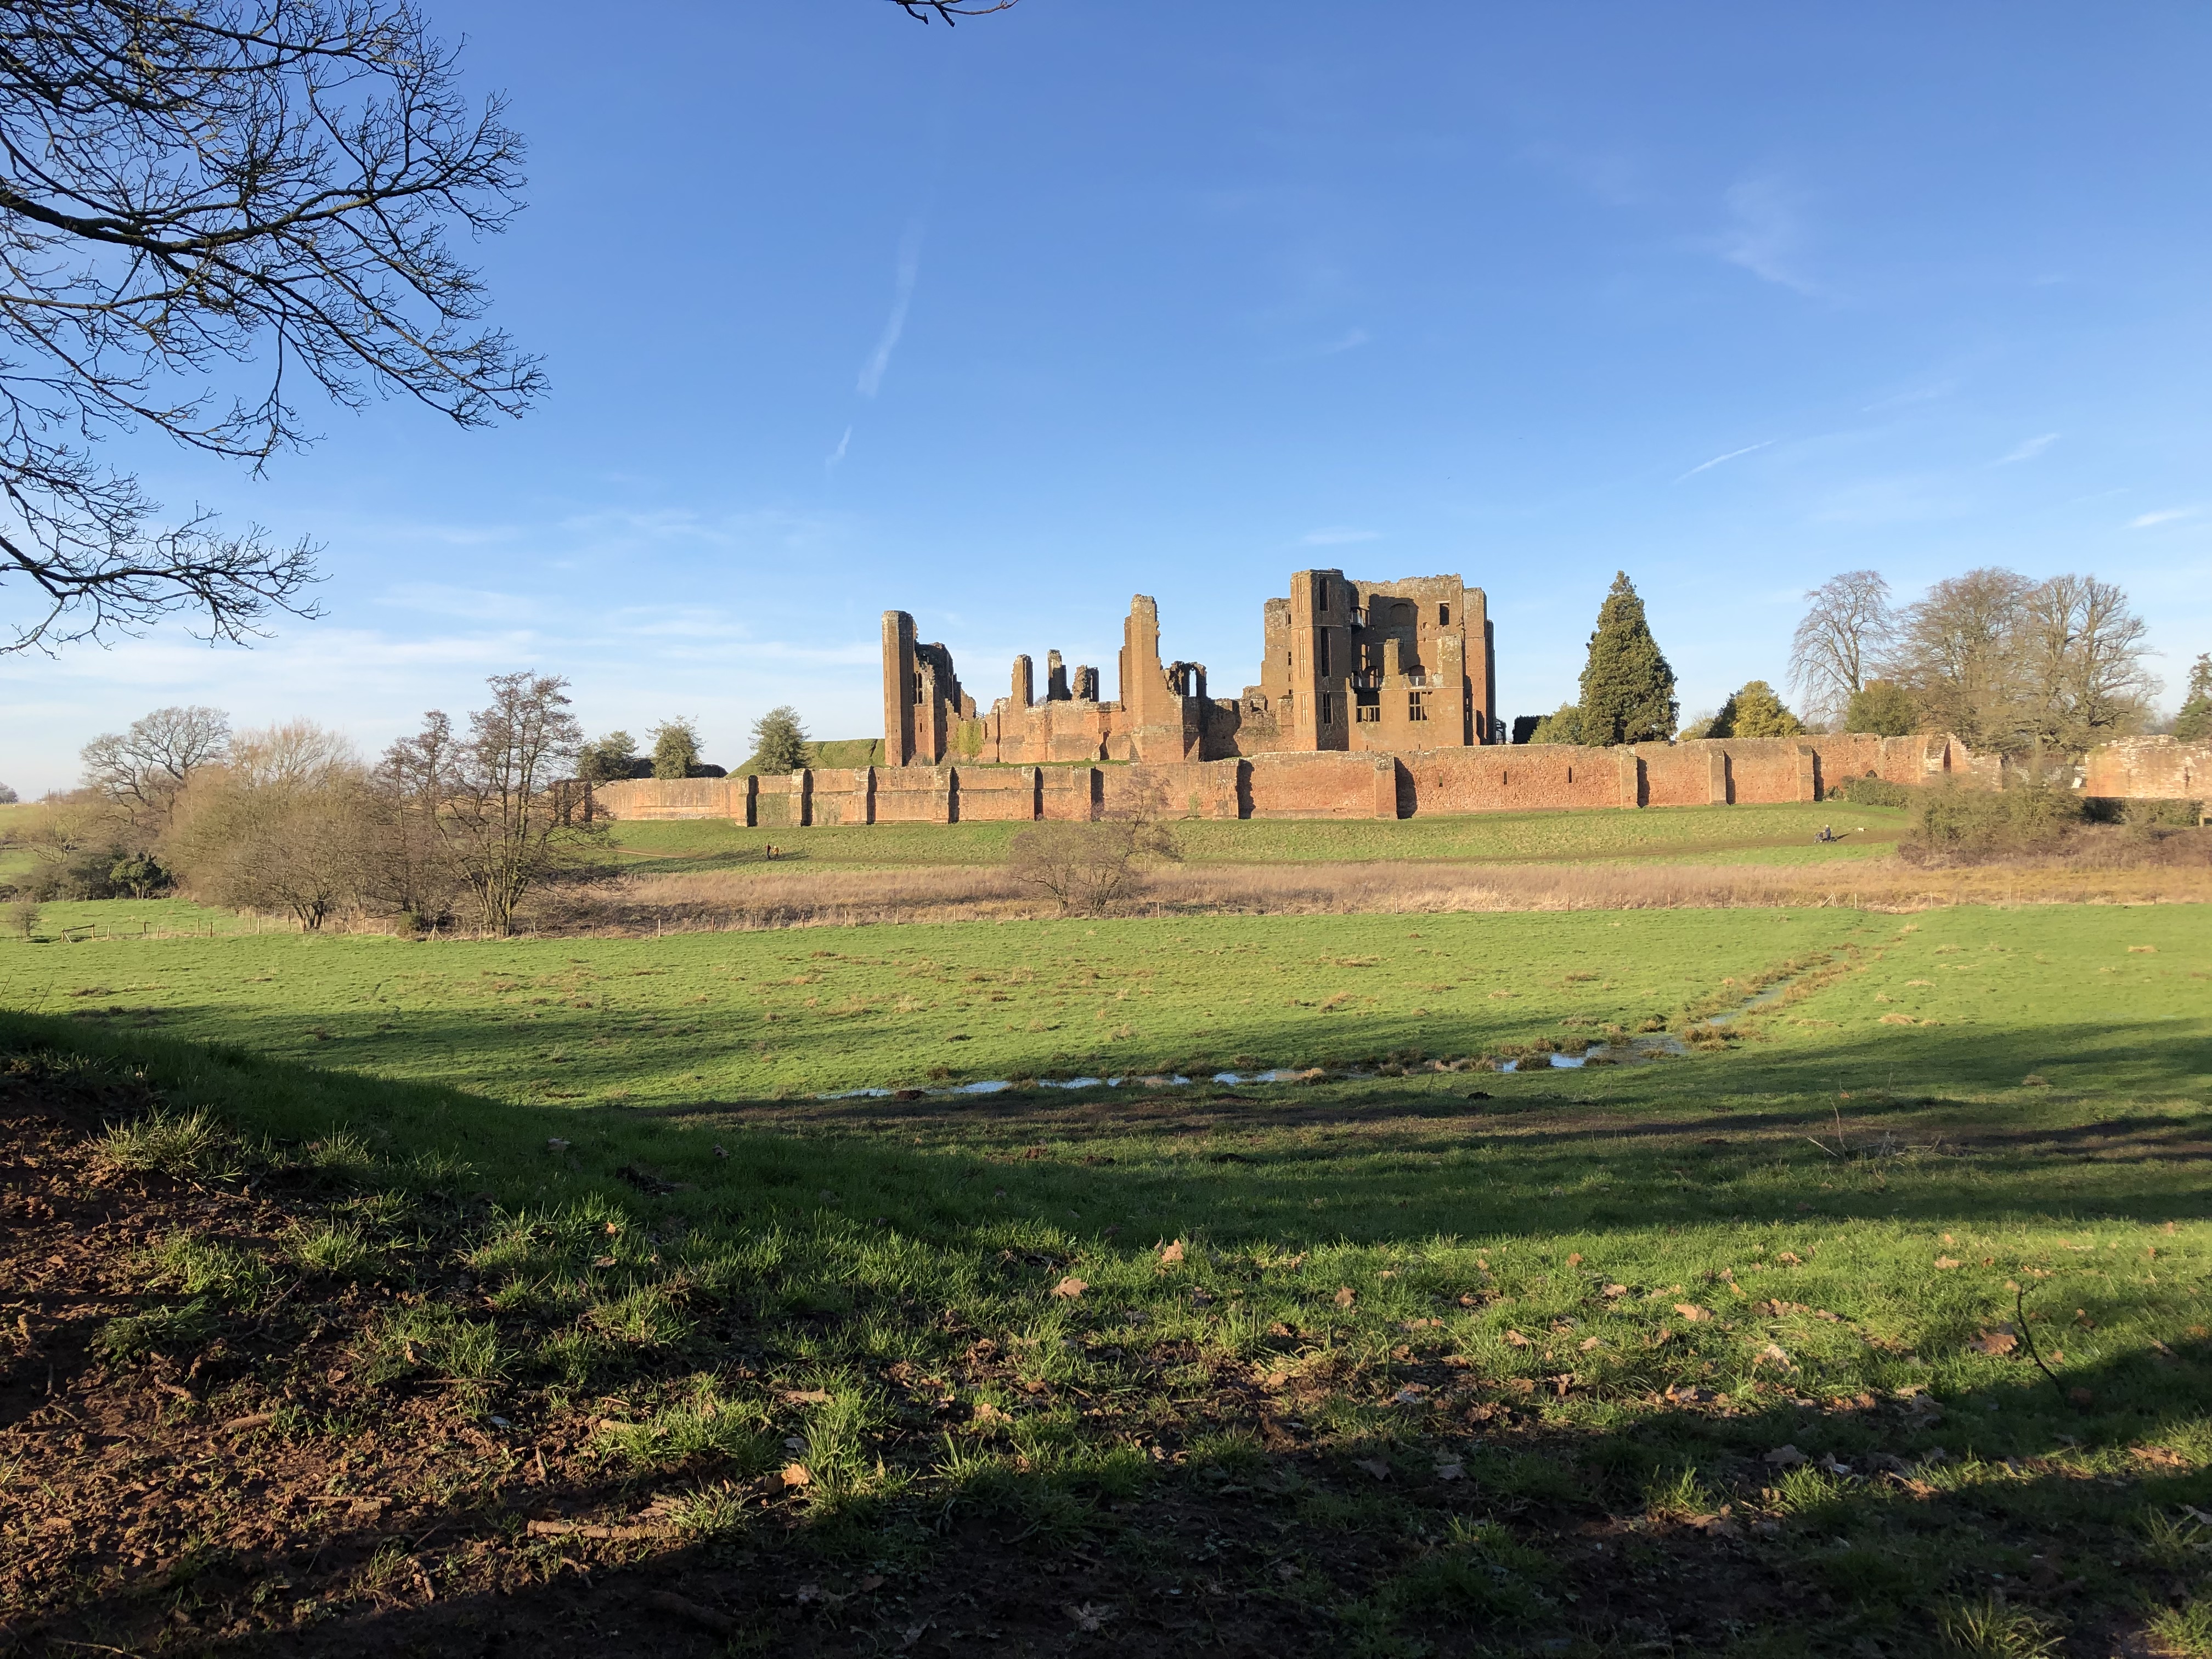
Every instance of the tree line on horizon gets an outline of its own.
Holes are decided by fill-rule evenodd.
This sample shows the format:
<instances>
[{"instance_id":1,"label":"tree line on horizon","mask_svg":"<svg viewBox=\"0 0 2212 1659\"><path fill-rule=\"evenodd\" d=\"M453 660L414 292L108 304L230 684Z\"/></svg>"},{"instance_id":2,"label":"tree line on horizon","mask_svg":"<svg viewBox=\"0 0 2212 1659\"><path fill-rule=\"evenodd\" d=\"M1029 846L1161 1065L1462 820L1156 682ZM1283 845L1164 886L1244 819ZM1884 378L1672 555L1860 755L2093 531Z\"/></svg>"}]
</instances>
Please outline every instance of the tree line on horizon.
<instances>
[{"instance_id":1,"label":"tree line on horizon","mask_svg":"<svg viewBox=\"0 0 2212 1659\"><path fill-rule=\"evenodd\" d=\"M427 713L421 729L367 762L345 735L305 719L235 732L223 710L201 706L161 708L84 746L81 788L46 800L45 810L15 837L40 860L31 878L3 893L27 933L40 904L58 899L153 896L180 887L196 899L239 909L289 915L311 931L339 913L387 917L411 933L454 926L464 918L486 933L512 933L526 897L605 871L604 812L594 809L586 784L612 777L726 775L700 760L696 724L679 716L654 727L654 754L640 767L632 739L618 732L587 744L561 678L520 672L491 678L489 702L457 723L441 710ZM806 738L793 710L780 707L754 723L757 750L804 764Z\"/></svg>"},{"instance_id":2,"label":"tree line on horizon","mask_svg":"<svg viewBox=\"0 0 2212 1659\"><path fill-rule=\"evenodd\" d=\"M2101 741L2152 730L2160 683L2148 666L2148 629L2118 584L2068 573L2039 581L2001 567L1985 567L1936 583L1918 602L1898 606L1885 578L1871 569L1846 572L1813 589L1792 639L1785 675L1804 713L1793 712L1765 678L1749 680L1715 711L1680 723L1674 674L1651 631L1642 599L1624 572L1617 573L1590 637L1577 697L1547 715L1516 720L1512 741L1600 745L1709 738L1788 737L1818 730L1896 736L1948 732L1976 750L2016 760L2075 758ZM2212 738L2212 653L2200 653L2189 672L2183 702L2169 729L2187 742Z\"/></svg>"}]
</instances>

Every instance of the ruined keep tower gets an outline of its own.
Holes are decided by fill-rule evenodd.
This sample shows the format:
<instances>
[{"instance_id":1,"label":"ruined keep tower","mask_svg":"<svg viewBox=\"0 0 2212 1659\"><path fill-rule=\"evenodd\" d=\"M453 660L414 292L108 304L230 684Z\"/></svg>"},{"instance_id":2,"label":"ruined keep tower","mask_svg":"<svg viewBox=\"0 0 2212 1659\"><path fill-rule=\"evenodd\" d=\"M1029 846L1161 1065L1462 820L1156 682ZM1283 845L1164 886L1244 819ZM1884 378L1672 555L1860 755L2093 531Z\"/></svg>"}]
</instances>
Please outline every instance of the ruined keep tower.
<instances>
[{"instance_id":1,"label":"ruined keep tower","mask_svg":"<svg viewBox=\"0 0 2212 1659\"><path fill-rule=\"evenodd\" d=\"M942 645L916 643L911 616L891 611L883 620L886 763L932 766L948 760L1018 764L1119 761L1185 763L1269 753L1349 750L1388 753L1475 746L1502 740L1496 732L1494 644L1484 594L1455 574L1360 583L1334 569L1295 573L1289 596L1265 603L1261 679L1233 699L1210 697L1205 664L1162 660L1158 603L1149 596L1133 597L1117 659L1118 701L1103 701L1097 668L1066 665L1058 649L1047 653L1044 696L1037 697L1033 658L1015 657L1006 696L981 714L960 687L951 653Z\"/></svg>"}]
</instances>

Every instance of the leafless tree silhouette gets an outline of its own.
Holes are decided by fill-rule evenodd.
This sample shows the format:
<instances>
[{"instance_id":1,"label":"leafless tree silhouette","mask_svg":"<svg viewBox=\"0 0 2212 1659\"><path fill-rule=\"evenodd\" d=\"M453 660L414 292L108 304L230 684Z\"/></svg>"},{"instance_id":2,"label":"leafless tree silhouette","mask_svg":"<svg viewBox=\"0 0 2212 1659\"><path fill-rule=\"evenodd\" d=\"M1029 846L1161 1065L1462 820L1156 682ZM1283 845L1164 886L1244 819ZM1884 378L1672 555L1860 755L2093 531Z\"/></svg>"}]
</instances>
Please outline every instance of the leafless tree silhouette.
<instances>
[{"instance_id":1,"label":"leafless tree silhouette","mask_svg":"<svg viewBox=\"0 0 2212 1659\"><path fill-rule=\"evenodd\" d=\"M467 428L521 412L543 387L538 364L483 321L486 295L450 236L497 233L518 208L522 148L495 96L477 107L459 90L454 52L434 38L410 0L22 0L0 9L0 584L27 591L0 653L129 633L179 610L198 612L209 637L241 638L277 610L308 615L314 548L273 542L258 526L230 535L204 511L167 523L135 477L98 459L100 441L121 431L156 429L189 447L252 464L312 441L295 399L301 376L340 405L360 408L373 394L410 396Z\"/></svg>"}]
</instances>

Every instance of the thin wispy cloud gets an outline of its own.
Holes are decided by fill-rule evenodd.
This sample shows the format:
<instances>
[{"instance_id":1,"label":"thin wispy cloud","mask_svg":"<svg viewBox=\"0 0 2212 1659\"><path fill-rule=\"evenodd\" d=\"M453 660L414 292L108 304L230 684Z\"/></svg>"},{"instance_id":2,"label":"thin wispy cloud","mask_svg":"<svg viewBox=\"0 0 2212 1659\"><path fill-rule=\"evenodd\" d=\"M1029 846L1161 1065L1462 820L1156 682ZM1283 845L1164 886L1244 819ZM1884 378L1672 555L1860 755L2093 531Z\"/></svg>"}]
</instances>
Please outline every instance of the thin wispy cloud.
<instances>
[{"instance_id":1,"label":"thin wispy cloud","mask_svg":"<svg viewBox=\"0 0 2212 1659\"><path fill-rule=\"evenodd\" d=\"M1321 356L1332 356L1356 349L1370 343L1371 337L1364 328L1354 327L1340 338L1319 349L1316 355Z\"/></svg>"},{"instance_id":2,"label":"thin wispy cloud","mask_svg":"<svg viewBox=\"0 0 2212 1659\"><path fill-rule=\"evenodd\" d=\"M919 219L910 226L901 244L896 262L893 303L876 348L861 369L856 387L861 398L876 398L905 325L917 279L925 227Z\"/></svg>"},{"instance_id":3,"label":"thin wispy cloud","mask_svg":"<svg viewBox=\"0 0 2212 1659\"><path fill-rule=\"evenodd\" d=\"M2129 528L2142 529L2194 516L2197 509L2191 507L2155 511L2139 515L2130 521Z\"/></svg>"},{"instance_id":4,"label":"thin wispy cloud","mask_svg":"<svg viewBox=\"0 0 2212 1659\"><path fill-rule=\"evenodd\" d=\"M833 472L847 455L854 428L849 423L841 436L832 453L825 459L825 471Z\"/></svg>"},{"instance_id":5,"label":"thin wispy cloud","mask_svg":"<svg viewBox=\"0 0 2212 1659\"><path fill-rule=\"evenodd\" d=\"M2001 459L1997 465L2007 465L2026 461L2040 454L2057 441L2059 434L2049 433L2026 440Z\"/></svg>"},{"instance_id":6,"label":"thin wispy cloud","mask_svg":"<svg viewBox=\"0 0 2212 1659\"><path fill-rule=\"evenodd\" d=\"M1674 480L1678 483L1714 467L1771 446L1774 441L1763 441L1714 457L1693 467Z\"/></svg>"},{"instance_id":7,"label":"thin wispy cloud","mask_svg":"<svg viewBox=\"0 0 2212 1659\"><path fill-rule=\"evenodd\" d=\"M1794 197L1780 182L1769 177L1741 180L1727 191L1726 201L1734 222L1718 240L1721 257L1759 277L1810 297L1820 295L1825 289L1802 270L1801 257L1803 238L1802 220Z\"/></svg>"},{"instance_id":8,"label":"thin wispy cloud","mask_svg":"<svg viewBox=\"0 0 2212 1659\"><path fill-rule=\"evenodd\" d=\"M1331 546L1362 543L1379 539L1382 532L1374 530L1345 526L1325 526L1308 532L1299 538L1301 544L1315 546Z\"/></svg>"}]
</instances>

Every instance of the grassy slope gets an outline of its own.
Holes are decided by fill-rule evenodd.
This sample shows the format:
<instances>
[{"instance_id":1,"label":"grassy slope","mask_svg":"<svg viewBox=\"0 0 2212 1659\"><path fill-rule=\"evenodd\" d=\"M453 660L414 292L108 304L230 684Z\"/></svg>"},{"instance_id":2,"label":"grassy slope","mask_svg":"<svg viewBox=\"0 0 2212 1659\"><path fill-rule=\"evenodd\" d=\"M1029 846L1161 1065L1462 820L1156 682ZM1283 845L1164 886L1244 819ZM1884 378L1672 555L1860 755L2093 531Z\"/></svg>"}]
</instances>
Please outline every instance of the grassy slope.
<instances>
[{"instance_id":1,"label":"grassy slope","mask_svg":"<svg viewBox=\"0 0 2212 1659\"><path fill-rule=\"evenodd\" d=\"M2212 936L2196 907L2037 908L1933 912L1914 925L1846 910L1202 918L682 935L648 939L416 945L374 936L97 941L74 945L0 942L0 999L19 1008L70 1010L329 1066L453 1084L507 1098L684 1103L958 1079L1345 1063L1413 1048L1431 1056L1476 1054L1544 1036L1716 1007L1792 962L1853 958L1865 966L1797 1012L1829 1024L1777 1028L1782 1047L1844 1043L1863 1056L1909 1055L1915 1043L1989 1038L2015 1070L2074 1061L2125 1076L2133 1064L2104 1033L2148 1025L2202 1044L2212 1029L2212 999L2198 975L2212 966ZM1883 1013L1942 1020L1947 1037L1877 1023Z\"/></svg>"},{"instance_id":2,"label":"grassy slope","mask_svg":"<svg viewBox=\"0 0 2212 1659\"><path fill-rule=\"evenodd\" d=\"M15 948L0 957L8 1001L103 980L128 1006L167 1002L173 1027L300 1055L307 1016L368 1019L361 994L420 1000L439 1044L388 1063L475 1082L477 1094L179 1045L112 1021L0 1018L0 1032L133 1057L184 1099L211 1101L246 1127L301 1140L349 1125L396 1165L458 1154L501 1202L557 1212L489 1236L470 1261L501 1315L510 1389L544 1374L665 1427L629 1437L641 1494L714 1469L684 1448L705 1401L769 1438L720 1437L741 1471L780 1460L787 1432L819 1478L805 1499L858 1562L902 1549L868 1498L1014 1507L1006 1529L1104 1540L1163 1594L1189 1564L1155 1559L1097 1503L1145 1477L1119 1463L1132 1443L1267 1482L1245 1397L1207 1380L1254 1364L1284 1378L1293 1437L1327 1460L1379 1455L1407 1485L1384 1502L1285 1477L1261 1502L1296 1527L1378 1528L1403 1540L1399 1575L1347 1590L1304 1579L1319 1617L1350 1621L1374 1651L1413 1653L1440 1610L1500 1611L1477 1586L1433 1599L1432 1570L1464 1547L1492 1586L1561 1584L1531 1559L1437 1540L1433 1501L1504 1517L1524 1541L1562 1512L1623 1541L1622 1574L1666 1572L1665 1515L1729 1502L1775 1524L1730 1559L1737 1587L1782 1583L1833 1598L1768 1632L1760 1651L1847 1650L1869 1632L1915 1644L1941 1608L2063 1556L2071 1589L2012 1604L2094 1633L2174 1596L2188 1549L2147 1545L2151 1516L2211 1501L2201 1146L2212 1121L2212 937L2200 912L2179 908L1943 912L1897 919L1659 916L1466 919L1465 963L1518 981L1516 1030L1580 1017L1606 997L1632 1009L1654 975L1679 1004L1814 944L1856 945L1856 966L1758 1018L1735 1052L1606 1073L1413 1077L1204 1094L769 1104L686 1117L520 1103L512 1016L576 1042L644 999L681 1010L683 954L719 943L798 972L790 936L550 946L411 947L338 940ZM1031 961L1079 951L1155 966L1181 997L1208 998L1239 983L1334 989L1369 924L1325 917L1279 951L1179 955L1141 925L1032 933ZM630 1061L637 1093L678 1093L750 1003L708 969L705 1012ZM1006 1417L899 1439L879 1377L897 1359ZM651 1288L675 1279L689 1300L736 1297L757 1371L726 1376ZM1008 963L1012 928L835 935L879 959ZM2075 1407L2021 1363L1974 1346L2012 1314L2011 1283L2025 1284ZM1542 1438L1474 1430L1400 1389L1407 1379L1512 1402ZM838 959L831 969L945 1000L972 995L963 973L916 975ZM1583 1616L1539 1593L1490 1634L1576 1632ZM1431 1453L1466 1444L1470 1487L1421 1486ZM1854 1464L1852 1477L1764 1462L1784 1443ZM1943 1404L1936 1418L1850 1406L1920 1389ZM647 1200L617 1176L642 1166L695 1189ZM1911 1487L1865 1480L1872 1450L1913 1463ZM1662 1398L1668 1386L1719 1391L1719 1417ZM765 999L793 1017L825 988L781 985ZM1188 1238L1188 1261L1164 1272L1146 1245ZM602 1229L557 1218L628 1214L647 1224ZM823 1389L819 1409L776 1403L790 1387ZM1133 1355L1175 1350L1180 1369L1146 1372ZM980 1333L1009 1360L986 1365L967 1346ZM1177 923L1169 938L1250 943ZM848 1060L830 1052L811 1080L839 1081ZM1086 1281L1076 1300L1048 1294L1064 1273Z\"/></svg>"},{"instance_id":3,"label":"grassy slope","mask_svg":"<svg viewBox=\"0 0 2212 1659\"><path fill-rule=\"evenodd\" d=\"M1893 842L1906 819L1901 810L1824 805L1659 808L1641 811L1548 811L1421 817L1405 820L1189 822L1176 825L1188 859L1194 863L1267 863L1327 860L1552 861L1635 857L1711 858L1718 854L1778 852L1793 859L1859 856ZM781 859L857 868L993 862L1001 858L1019 824L878 825L750 830L725 820L617 823L615 842L644 870L678 871L754 863L771 842ZM1845 838L1833 846L1815 845L1813 838L1823 824L1833 824Z\"/></svg>"},{"instance_id":4,"label":"grassy slope","mask_svg":"<svg viewBox=\"0 0 2212 1659\"><path fill-rule=\"evenodd\" d=\"M623 1097L645 1103L906 1084L938 1073L965 1079L1345 1062L1409 1047L1455 1057L1557 1031L1563 1018L1601 1025L1676 1017L1689 1000L1732 995L1729 985L1875 937L1887 924L1855 911L1715 911L1060 921L680 935L662 939L416 945L380 937L268 936L258 939L0 945L0 997L19 1007L119 1009L107 1017L319 1063L452 1083L515 1099Z\"/></svg>"}]
</instances>

